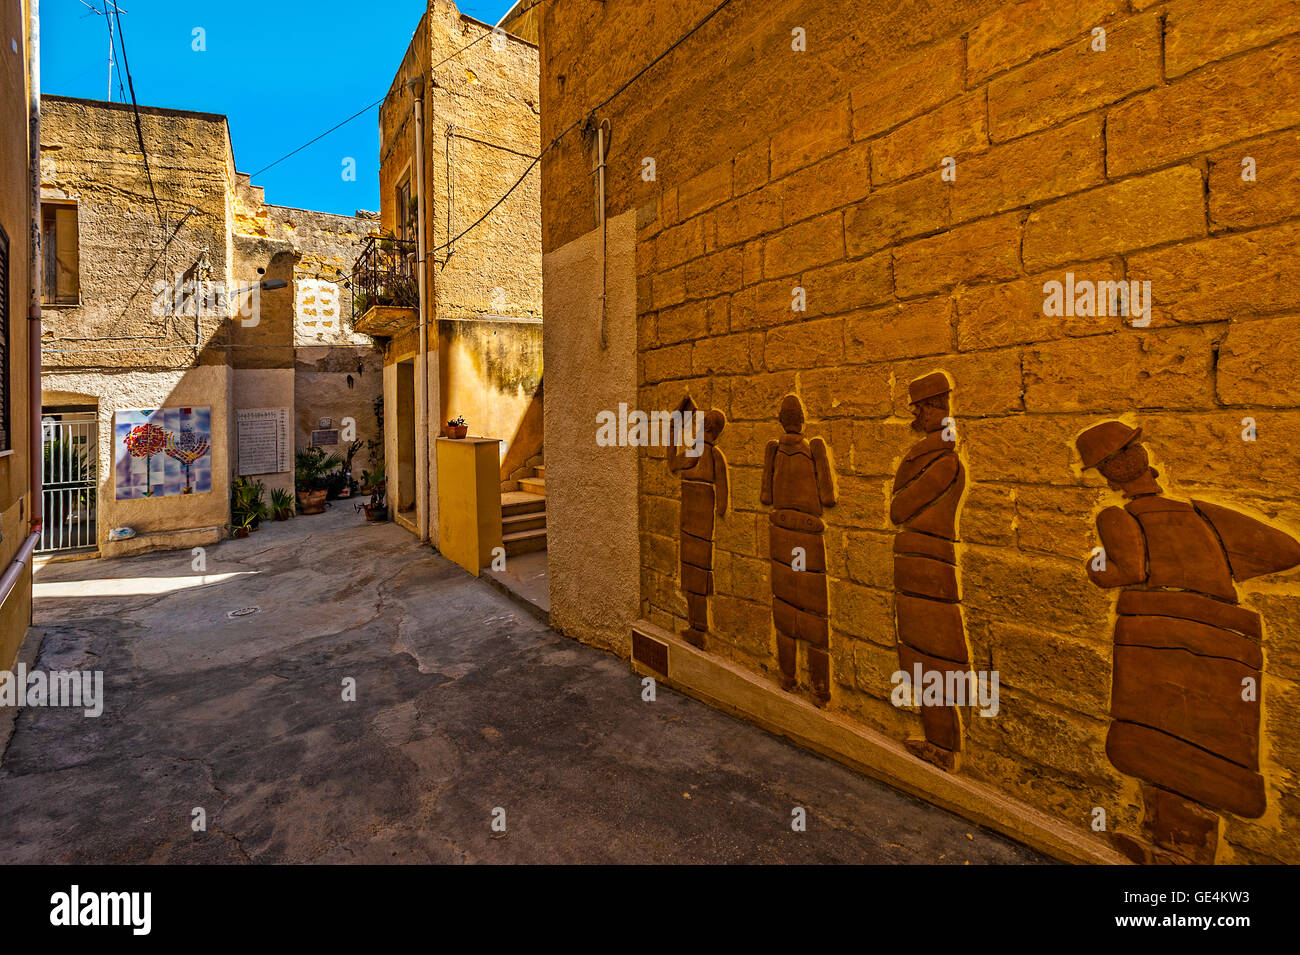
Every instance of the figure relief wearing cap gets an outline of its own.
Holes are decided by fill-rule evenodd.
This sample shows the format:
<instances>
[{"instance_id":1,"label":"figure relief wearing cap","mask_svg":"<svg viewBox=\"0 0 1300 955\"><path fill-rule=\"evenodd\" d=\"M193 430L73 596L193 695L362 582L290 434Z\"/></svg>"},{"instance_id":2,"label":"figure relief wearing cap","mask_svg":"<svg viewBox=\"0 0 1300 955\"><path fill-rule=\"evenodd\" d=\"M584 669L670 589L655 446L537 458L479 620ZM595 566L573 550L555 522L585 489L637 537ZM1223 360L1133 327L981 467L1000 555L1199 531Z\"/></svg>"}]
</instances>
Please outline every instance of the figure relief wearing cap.
<instances>
[{"instance_id":1,"label":"figure relief wearing cap","mask_svg":"<svg viewBox=\"0 0 1300 955\"><path fill-rule=\"evenodd\" d=\"M924 435L904 456L894 479L890 509L890 520L899 527L894 539L894 604L899 660L903 671L914 684L916 673L942 675L944 687L956 685L955 676L968 681L970 655L962 616L955 543L957 520L965 485L965 471L956 449L956 436L950 415L951 381L941 370L914 380L908 390L914 417L912 428ZM921 757L952 771L959 769L964 733L961 701L946 698L942 704L933 703L920 707L925 738L908 740L908 748Z\"/></svg>"},{"instance_id":2,"label":"figure relief wearing cap","mask_svg":"<svg viewBox=\"0 0 1300 955\"><path fill-rule=\"evenodd\" d=\"M1125 505L1105 507L1095 521L1102 546L1087 559L1087 575L1100 588L1118 588L1107 755L1116 768L1143 781L1144 814L1141 834L1112 833L1115 846L1138 863L1212 863L1217 853L1221 812L1256 818L1266 810L1265 782L1259 770L1259 724L1262 626L1259 615L1239 605L1235 582L1300 565L1300 545L1289 535L1227 507L1201 500L1181 501L1165 496L1141 439L1142 430L1113 419L1091 427L1076 437L1076 447L1085 470L1095 468L1125 499Z\"/></svg>"}]
</instances>

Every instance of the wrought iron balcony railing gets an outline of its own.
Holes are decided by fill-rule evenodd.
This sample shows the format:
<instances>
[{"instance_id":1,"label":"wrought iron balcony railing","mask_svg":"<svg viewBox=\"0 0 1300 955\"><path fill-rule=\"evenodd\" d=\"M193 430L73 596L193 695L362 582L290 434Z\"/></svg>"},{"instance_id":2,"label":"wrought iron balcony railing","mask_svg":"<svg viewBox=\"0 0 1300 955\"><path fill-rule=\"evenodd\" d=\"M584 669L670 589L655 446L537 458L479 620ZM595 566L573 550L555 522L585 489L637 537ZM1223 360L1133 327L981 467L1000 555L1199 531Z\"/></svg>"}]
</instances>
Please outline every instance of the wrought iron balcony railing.
<instances>
[{"instance_id":1,"label":"wrought iron balcony railing","mask_svg":"<svg viewBox=\"0 0 1300 955\"><path fill-rule=\"evenodd\" d=\"M367 239L352 271L353 312L354 320L374 306L419 307L418 285L415 267L417 248L416 241L373 235Z\"/></svg>"}]
</instances>

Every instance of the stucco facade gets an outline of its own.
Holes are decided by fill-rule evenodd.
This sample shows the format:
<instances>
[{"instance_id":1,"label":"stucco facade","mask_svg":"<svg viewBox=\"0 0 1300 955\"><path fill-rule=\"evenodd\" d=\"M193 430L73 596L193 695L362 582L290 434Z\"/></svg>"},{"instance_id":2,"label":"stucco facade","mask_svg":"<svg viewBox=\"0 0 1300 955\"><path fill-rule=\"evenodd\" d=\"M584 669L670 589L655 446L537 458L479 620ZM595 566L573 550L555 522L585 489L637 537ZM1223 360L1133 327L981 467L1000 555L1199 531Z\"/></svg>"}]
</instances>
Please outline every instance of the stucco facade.
<instances>
[{"instance_id":1,"label":"stucco facade","mask_svg":"<svg viewBox=\"0 0 1300 955\"><path fill-rule=\"evenodd\" d=\"M141 107L141 125L150 161L148 171L139 154L132 110L128 105L45 96L41 173L43 206L76 212L55 224L70 258L57 264L60 274L74 272L77 294L47 306L43 403L46 414L69 408L93 409L98 422L96 539L91 542L105 556L212 542L227 533L230 481L238 472L238 412L282 407L291 417L293 448L305 447L322 417L342 431L351 418L359 441L378 436L372 405L380 390L378 354L369 338L352 332L346 270L372 220L270 206L259 189L237 172L225 116ZM122 500L115 486L115 426L124 411L176 407L210 409L210 490ZM191 308L169 308L166 298L197 277L216 295ZM291 455L289 470L256 476L269 488L294 489ZM135 540L109 542L109 531L119 525L133 528ZM357 473L368 464L364 450L353 463ZM284 283L282 288L258 289L267 281ZM71 240L64 233L67 222L76 222Z\"/></svg>"},{"instance_id":2,"label":"stucco facade","mask_svg":"<svg viewBox=\"0 0 1300 955\"><path fill-rule=\"evenodd\" d=\"M1291 363L1296 139L1293 81L1300 26L1288 4L1264 3L1242 18L1221 18L1211 5L1173 0L1132 5L981 2L920 8L840 2L716 6L703 0L679 4L551 4L541 8L544 253L548 300L577 302L635 282L636 355L595 353L595 312L546 350L553 369L561 349L588 357L548 384L551 405L583 409L588 376L607 381L607 360L635 371L635 382L611 380L605 399L648 411L674 409L684 396L724 415L731 508L714 524L708 598L711 627L703 653L674 637L688 622L682 487L660 446L640 449L635 510L622 505L630 475L588 429L547 424L550 458L591 459L589 498L612 501L611 522L639 533L635 595L625 565L586 561L581 582L552 577L552 619L586 641L626 647L629 628L615 615L584 629L589 606L637 602L645 633L658 636L678 685L1067 858L1116 861L1110 837L1149 825L1153 797L1111 731L1126 682L1116 597L1090 568L1119 495L1081 456L1085 431L1111 419L1139 428L1170 500L1231 508L1292 539L1300 534L1300 507L1290 423L1298 412ZM908 511L898 502L915 444L912 384L943 372L963 483L951 500L956 531L932 531L968 669L1001 675L998 715L966 714L959 760L921 759L922 707L897 705L892 693L909 632L899 603L933 593L910 583L899 549ZM1258 763L1267 799L1262 814L1218 813L1207 857L1222 863L1300 861L1300 757L1289 730L1300 717L1300 576L1293 569L1237 583L1232 600L1262 616L1263 629L1242 652L1261 694L1248 700L1241 760ZM784 577L767 489L783 400L795 394L808 414L803 436L827 448L836 492L823 499L824 589L802 591L830 651L829 702L782 689L778 655ZM609 121L607 218L636 217L635 256L610 254L604 273L590 262L600 223L592 204L590 117ZM552 567L582 554L584 518L555 504L550 518ZM1128 312L1074 293L1107 282L1137 283ZM1191 701L1209 664L1201 659L1174 694ZM1072 299L1069 309L1052 304L1053 281Z\"/></svg>"},{"instance_id":3,"label":"stucco facade","mask_svg":"<svg viewBox=\"0 0 1300 955\"><path fill-rule=\"evenodd\" d=\"M539 151L538 52L534 45L462 14L449 0L430 0L381 110L380 226L386 235L413 241L418 227L418 154L424 154L425 354L420 354L420 311L415 308L401 310L396 325L379 325L381 309L361 318L359 326L385 338L385 422L390 494L399 502L395 516L406 527L437 542L438 475L432 444L447 420L463 415L473 435L500 439L501 481L542 453L542 301L539 172L533 162ZM415 95L421 96L424 136L421 150L416 140ZM426 403L419 415L406 394L406 378L413 382L413 400Z\"/></svg>"}]
</instances>

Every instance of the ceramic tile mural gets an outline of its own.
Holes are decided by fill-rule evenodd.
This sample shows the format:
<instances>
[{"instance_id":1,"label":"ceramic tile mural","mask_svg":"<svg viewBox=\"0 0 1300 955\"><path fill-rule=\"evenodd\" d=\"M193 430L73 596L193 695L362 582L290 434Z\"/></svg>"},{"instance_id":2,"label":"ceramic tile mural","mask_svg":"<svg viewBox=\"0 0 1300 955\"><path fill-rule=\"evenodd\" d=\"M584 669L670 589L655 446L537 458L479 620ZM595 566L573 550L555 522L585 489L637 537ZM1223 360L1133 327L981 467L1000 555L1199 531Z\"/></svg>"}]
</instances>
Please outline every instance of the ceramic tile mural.
<instances>
[{"instance_id":1,"label":"ceramic tile mural","mask_svg":"<svg viewBox=\"0 0 1300 955\"><path fill-rule=\"evenodd\" d=\"M114 448L116 499L121 500L211 492L211 407L179 407L151 410L118 410L115 415Z\"/></svg>"}]
</instances>

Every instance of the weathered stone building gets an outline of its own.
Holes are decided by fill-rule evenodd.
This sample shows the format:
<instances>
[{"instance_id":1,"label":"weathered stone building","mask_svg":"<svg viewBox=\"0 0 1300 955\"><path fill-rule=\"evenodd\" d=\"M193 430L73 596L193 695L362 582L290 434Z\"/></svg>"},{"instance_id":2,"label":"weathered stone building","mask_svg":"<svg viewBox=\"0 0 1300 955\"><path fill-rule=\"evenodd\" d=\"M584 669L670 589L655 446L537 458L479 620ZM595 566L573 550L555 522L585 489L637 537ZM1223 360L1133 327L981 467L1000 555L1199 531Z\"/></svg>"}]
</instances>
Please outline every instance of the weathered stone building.
<instances>
[{"instance_id":1,"label":"weathered stone building","mask_svg":"<svg viewBox=\"0 0 1300 955\"><path fill-rule=\"evenodd\" d=\"M1067 860L1115 861L1114 833L1152 856L1232 862L1300 862L1300 573L1285 570L1299 526L1296 352L1300 19L1293 4L1269 1L1229 12L1196 0L931 4L684 2L541 6L542 175L551 611L555 627L634 658L640 669ZM685 397L726 417L717 445L728 465L730 508L688 561L684 499L663 447L597 447L594 414L620 407L672 411ZM834 506L798 518L823 533L825 589L786 552L766 482L790 394L807 410L805 437L823 440L835 478ZM920 620L953 644L925 668L998 676L997 707L968 706L943 730L897 694L900 653L929 653ZM781 687L777 637L791 627L830 652L829 702ZM711 616L704 650L675 635L697 619L690 601L705 592ZM605 207L593 203L604 139ZM907 616L926 600L944 604L946 615ZM1147 726L1142 747L1118 731L1125 725ZM1188 815L1159 818L1172 792ZM947 510L928 527L917 517L930 506ZM708 576L687 587L686 567Z\"/></svg>"},{"instance_id":2,"label":"weathered stone building","mask_svg":"<svg viewBox=\"0 0 1300 955\"><path fill-rule=\"evenodd\" d=\"M357 329L384 339L385 434L390 499L396 520L418 535L439 544L439 491L436 440L447 420L463 416L472 435L500 441L499 483L507 490L521 477L530 477L542 456L541 252L537 156L539 150L538 55L536 46L464 15L448 0L430 0L381 110L381 225L386 238L373 241L354 272L353 289L371 289L357 320ZM526 534L530 544L545 544L543 531ZM421 306L421 252L423 256L423 310Z\"/></svg>"},{"instance_id":3,"label":"weathered stone building","mask_svg":"<svg viewBox=\"0 0 1300 955\"><path fill-rule=\"evenodd\" d=\"M0 142L0 670L9 671L32 619L32 562L39 511L32 490L32 422L31 365L29 358L29 307L32 303L32 197L29 128L31 102L29 20L27 2L5 4L0 10L0 37L13 41L0 45L0 128L6 132Z\"/></svg>"},{"instance_id":4,"label":"weathered stone building","mask_svg":"<svg viewBox=\"0 0 1300 955\"><path fill-rule=\"evenodd\" d=\"M270 488L293 489L293 451L308 444L312 429L344 431L351 418L358 440L378 437L373 401L380 395L379 356L369 338L352 333L345 273L372 220L272 206L236 169L226 118L220 115L141 107L139 121L149 163L141 155L132 106L49 96L42 136L42 216L46 237L46 321L42 353L46 371L42 398L48 430L81 443L71 470L92 488L65 495L56 532L64 525L92 527L51 546L96 546L105 557L159 547L203 544L223 537L229 518L229 482L238 473L255 473ZM237 424L242 411L283 408L285 432L275 464L241 466ZM136 409L176 409L177 435L190 446L173 448L131 447L139 461L127 460L122 449ZM138 535L127 542L108 541L110 528L129 525ZM155 493L154 480L181 480L185 483L176 493ZM80 431L58 430L64 422L75 422ZM353 468L366 466L364 450Z\"/></svg>"}]
</instances>

